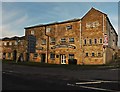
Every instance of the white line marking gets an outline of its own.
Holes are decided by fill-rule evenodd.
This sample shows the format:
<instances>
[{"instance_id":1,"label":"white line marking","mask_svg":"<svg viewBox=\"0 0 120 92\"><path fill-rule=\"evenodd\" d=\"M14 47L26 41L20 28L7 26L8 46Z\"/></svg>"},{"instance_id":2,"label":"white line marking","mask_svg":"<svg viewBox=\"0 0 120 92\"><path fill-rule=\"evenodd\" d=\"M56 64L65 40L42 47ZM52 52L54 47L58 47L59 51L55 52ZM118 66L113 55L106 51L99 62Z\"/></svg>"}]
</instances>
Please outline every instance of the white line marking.
<instances>
[{"instance_id":1,"label":"white line marking","mask_svg":"<svg viewBox=\"0 0 120 92\"><path fill-rule=\"evenodd\" d=\"M108 91L113 92L120 92L120 91L113 90L100 88L92 87L84 86L80 86L72 84L67 83L69 84L66 85L70 86L74 86L83 88L96 90Z\"/></svg>"},{"instance_id":2,"label":"white line marking","mask_svg":"<svg viewBox=\"0 0 120 92\"><path fill-rule=\"evenodd\" d=\"M75 84L92 84L105 83L112 83L110 82L114 83L118 83L118 81L108 81L100 80L102 81L90 80L95 82L78 82Z\"/></svg>"},{"instance_id":3,"label":"white line marking","mask_svg":"<svg viewBox=\"0 0 120 92\"><path fill-rule=\"evenodd\" d=\"M97 81L95 82L85 82L75 83L78 84L94 84L101 83L101 81Z\"/></svg>"},{"instance_id":4,"label":"white line marking","mask_svg":"<svg viewBox=\"0 0 120 92\"><path fill-rule=\"evenodd\" d=\"M99 88L94 87L82 86L78 86L84 88L97 90L108 91L115 92L119 92L119 91L107 89Z\"/></svg>"}]
</instances>

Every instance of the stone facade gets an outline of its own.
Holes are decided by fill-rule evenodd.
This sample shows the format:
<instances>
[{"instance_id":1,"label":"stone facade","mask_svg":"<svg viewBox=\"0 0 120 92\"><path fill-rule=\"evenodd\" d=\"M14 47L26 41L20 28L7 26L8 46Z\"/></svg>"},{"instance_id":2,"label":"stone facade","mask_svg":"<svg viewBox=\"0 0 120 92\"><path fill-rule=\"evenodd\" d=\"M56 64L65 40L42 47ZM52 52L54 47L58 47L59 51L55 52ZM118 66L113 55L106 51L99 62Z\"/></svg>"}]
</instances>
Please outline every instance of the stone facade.
<instances>
[{"instance_id":1,"label":"stone facade","mask_svg":"<svg viewBox=\"0 0 120 92\"><path fill-rule=\"evenodd\" d=\"M62 22L58 22L44 25L41 25L33 26L25 28L26 31L25 36L34 35L36 38L36 50L34 53L30 53L31 58L29 59L32 61L41 62L45 61L43 62L54 64L68 64L68 59L69 59L73 58L77 60L77 64L104 64L108 63L115 58L115 56L118 50L117 49L118 36L109 20L109 19L106 14L99 11L93 8L90 8L92 9L88 12L86 14L83 18L79 19L75 19ZM106 42L106 45L104 41L107 41L104 39L107 39L108 42ZM42 42L45 42L43 45ZM105 38L105 35L106 36L108 37Z\"/></svg>"},{"instance_id":2,"label":"stone facade","mask_svg":"<svg viewBox=\"0 0 120 92\"><path fill-rule=\"evenodd\" d=\"M26 50L26 43L24 35L23 37L18 37L4 38L1 40L0 39L1 46L0 46L2 54L1 52L1 56L0 59L15 60L19 61L18 60L20 61L21 58L23 62L25 59L26 61L26 56L25 58L26 54L25 56Z\"/></svg>"},{"instance_id":3,"label":"stone facade","mask_svg":"<svg viewBox=\"0 0 120 92\"><path fill-rule=\"evenodd\" d=\"M11 54L14 50L20 51L20 53L24 53L24 60L28 61L55 64L69 64L69 60L77 60L77 64L104 64L108 63L114 59L115 59L118 52L117 44L118 40L118 36L109 19L106 14L93 8L92 8L80 19L74 19L61 22L50 23L50 24L37 25L25 28L25 36L23 41L24 43L23 50L17 49L16 45L9 48L10 47L3 46L3 53L6 51L10 51ZM8 42L13 42L16 40L12 40ZM7 41L6 39L3 43ZM10 50L7 49L12 49Z\"/></svg>"}]
</instances>

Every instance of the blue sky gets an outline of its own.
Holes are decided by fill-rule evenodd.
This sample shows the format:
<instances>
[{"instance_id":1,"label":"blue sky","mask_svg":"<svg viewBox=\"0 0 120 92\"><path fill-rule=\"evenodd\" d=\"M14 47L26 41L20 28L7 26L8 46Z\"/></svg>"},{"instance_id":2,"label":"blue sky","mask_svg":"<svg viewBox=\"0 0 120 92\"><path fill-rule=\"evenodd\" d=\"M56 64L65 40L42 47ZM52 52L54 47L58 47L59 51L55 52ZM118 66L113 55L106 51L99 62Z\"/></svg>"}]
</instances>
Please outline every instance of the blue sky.
<instances>
[{"instance_id":1,"label":"blue sky","mask_svg":"<svg viewBox=\"0 0 120 92\"><path fill-rule=\"evenodd\" d=\"M110 19L110 20L117 32L118 34L118 3L116 2L55 2L34 2L2 2L2 37L11 37L16 35L17 36L23 36L24 34L24 27L30 26L33 25L48 23L59 21L70 20L68 19L78 18L82 18L88 11L92 7L93 7L107 14ZM11 1L9 0L4 0L7 1Z\"/></svg>"}]
</instances>

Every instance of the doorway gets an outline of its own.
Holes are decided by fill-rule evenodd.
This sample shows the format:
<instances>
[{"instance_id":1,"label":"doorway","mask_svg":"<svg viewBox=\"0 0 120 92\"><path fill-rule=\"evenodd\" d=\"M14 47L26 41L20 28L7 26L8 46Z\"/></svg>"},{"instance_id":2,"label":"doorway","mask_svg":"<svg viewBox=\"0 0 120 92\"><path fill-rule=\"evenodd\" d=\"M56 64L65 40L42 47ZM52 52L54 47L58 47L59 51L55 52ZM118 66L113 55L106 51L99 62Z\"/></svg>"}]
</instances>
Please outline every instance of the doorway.
<instances>
[{"instance_id":1,"label":"doorway","mask_svg":"<svg viewBox=\"0 0 120 92\"><path fill-rule=\"evenodd\" d=\"M13 52L13 60L16 60L17 58L17 51L15 49Z\"/></svg>"},{"instance_id":2,"label":"doorway","mask_svg":"<svg viewBox=\"0 0 120 92\"><path fill-rule=\"evenodd\" d=\"M41 62L44 63L45 63L46 54L41 54Z\"/></svg>"},{"instance_id":3,"label":"doorway","mask_svg":"<svg viewBox=\"0 0 120 92\"><path fill-rule=\"evenodd\" d=\"M66 58L65 54L61 54L60 57L61 64L66 64Z\"/></svg>"}]
</instances>

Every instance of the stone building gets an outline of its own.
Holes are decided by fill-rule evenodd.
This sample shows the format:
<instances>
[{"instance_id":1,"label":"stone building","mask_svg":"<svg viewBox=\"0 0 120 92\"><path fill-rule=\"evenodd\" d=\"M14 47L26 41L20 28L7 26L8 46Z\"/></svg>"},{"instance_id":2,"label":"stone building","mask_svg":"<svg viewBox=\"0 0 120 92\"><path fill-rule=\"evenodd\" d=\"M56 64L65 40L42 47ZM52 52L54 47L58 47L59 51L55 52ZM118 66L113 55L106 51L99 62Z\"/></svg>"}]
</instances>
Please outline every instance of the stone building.
<instances>
[{"instance_id":1,"label":"stone building","mask_svg":"<svg viewBox=\"0 0 120 92\"><path fill-rule=\"evenodd\" d=\"M25 55L27 50L26 49L26 43L24 35L23 37L15 37L17 36L9 38L4 38L0 40L1 55L0 59L13 60L18 60L16 61L20 60L18 61L22 60L22 61L26 59L26 55Z\"/></svg>"},{"instance_id":2,"label":"stone building","mask_svg":"<svg viewBox=\"0 0 120 92\"><path fill-rule=\"evenodd\" d=\"M66 64L70 63L67 61L70 59L75 59L77 60L77 64L104 64L108 63L113 60L114 60L118 51L117 44L118 40L118 36L109 19L107 15L107 14L93 8L92 8L80 19L74 19L61 22L50 23L50 24L37 25L25 28L25 39L27 42L27 51L29 58L28 56L29 61L38 62L42 62L54 64Z\"/></svg>"}]
</instances>

